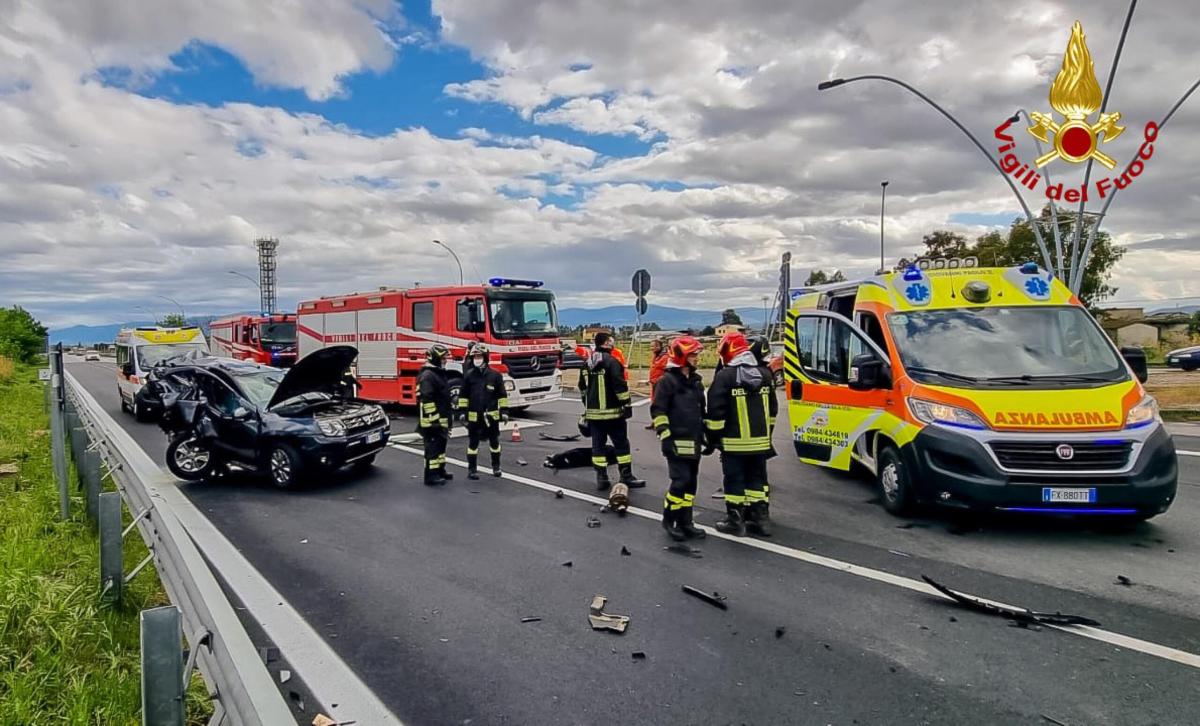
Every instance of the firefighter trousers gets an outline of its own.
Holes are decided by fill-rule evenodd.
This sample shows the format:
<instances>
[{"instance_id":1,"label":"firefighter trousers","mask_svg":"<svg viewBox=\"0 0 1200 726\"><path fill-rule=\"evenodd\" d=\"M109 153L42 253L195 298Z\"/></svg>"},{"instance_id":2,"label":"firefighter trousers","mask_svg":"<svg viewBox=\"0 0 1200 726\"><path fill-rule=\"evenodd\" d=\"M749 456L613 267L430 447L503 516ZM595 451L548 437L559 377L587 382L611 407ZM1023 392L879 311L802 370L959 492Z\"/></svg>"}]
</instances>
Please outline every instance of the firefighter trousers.
<instances>
[{"instance_id":1,"label":"firefighter trousers","mask_svg":"<svg viewBox=\"0 0 1200 726\"><path fill-rule=\"evenodd\" d=\"M467 453L469 457L477 456L480 442L486 437L493 460L498 460L501 452L500 437L500 426L498 420L479 423L468 423L468 444Z\"/></svg>"},{"instance_id":2,"label":"firefighter trousers","mask_svg":"<svg viewBox=\"0 0 1200 726\"><path fill-rule=\"evenodd\" d=\"M723 487L725 502L732 505L744 505L760 501L767 502L767 468L768 454L735 454L726 452L722 459L724 483Z\"/></svg>"},{"instance_id":3,"label":"firefighter trousers","mask_svg":"<svg viewBox=\"0 0 1200 726\"><path fill-rule=\"evenodd\" d=\"M666 457L670 483L665 500L666 508L670 511L676 511L693 508L698 482L698 475L700 460L670 456Z\"/></svg>"},{"instance_id":4,"label":"firefighter trousers","mask_svg":"<svg viewBox=\"0 0 1200 726\"><path fill-rule=\"evenodd\" d=\"M425 466L425 477L430 477L432 473L443 471L446 464L446 458L445 454L448 440L448 431L441 428L427 428L419 430L423 442Z\"/></svg>"},{"instance_id":5,"label":"firefighter trousers","mask_svg":"<svg viewBox=\"0 0 1200 726\"><path fill-rule=\"evenodd\" d=\"M615 451L618 465L628 466L632 463L631 451L627 428L627 422L624 418L612 420L590 421L592 444L592 464L598 470L606 470L608 466L608 460L606 450L606 444L610 441Z\"/></svg>"}]
</instances>

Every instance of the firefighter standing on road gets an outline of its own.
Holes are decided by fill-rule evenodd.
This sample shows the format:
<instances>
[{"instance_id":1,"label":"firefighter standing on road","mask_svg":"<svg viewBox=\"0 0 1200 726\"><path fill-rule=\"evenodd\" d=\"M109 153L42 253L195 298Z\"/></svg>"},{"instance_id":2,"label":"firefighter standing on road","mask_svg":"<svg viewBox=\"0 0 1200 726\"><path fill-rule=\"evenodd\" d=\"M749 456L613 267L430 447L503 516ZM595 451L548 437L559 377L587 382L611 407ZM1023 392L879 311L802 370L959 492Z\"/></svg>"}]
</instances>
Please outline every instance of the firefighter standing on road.
<instances>
[{"instance_id":1,"label":"firefighter standing on road","mask_svg":"<svg viewBox=\"0 0 1200 726\"><path fill-rule=\"evenodd\" d=\"M480 478L477 471L479 443L486 436L490 447L492 476L499 477L502 473L500 465L501 448L499 438L501 421L506 415L508 405L503 376L489 365L489 349L485 344L479 343L473 346L457 403L461 414L466 417L469 438L467 451L468 477L473 480Z\"/></svg>"},{"instance_id":2,"label":"firefighter standing on road","mask_svg":"<svg viewBox=\"0 0 1200 726\"><path fill-rule=\"evenodd\" d=\"M423 440L425 464L424 483L430 486L442 485L454 477L446 471L446 449L453 423L450 390L443 366L451 353L443 344L434 344L426 351L426 361L418 377L418 392L417 401L419 409L418 429Z\"/></svg>"},{"instance_id":3,"label":"firefighter standing on road","mask_svg":"<svg viewBox=\"0 0 1200 726\"><path fill-rule=\"evenodd\" d=\"M669 358L668 352L662 338L655 338L652 343L651 352L651 363L648 374L648 380L650 388L650 395L652 401L654 397L655 387L657 383L664 375ZM652 431L655 428L653 422L645 428Z\"/></svg>"},{"instance_id":4,"label":"firefighter standing on road","mask_svg":"<svg viewBox=\"0 0 1200 726\"><path fill-rule=\"evenodd\" d=\"M778 406L769 370L758 363L745 337L739 333L730 333L721 340L717 351L724 365L714 378L707 397L706 428L710 444L723 451L724 495L727 510L726 517L715 525L719 531L740 536L749 532L762 536L770 536L767 496L767 460L774 455L771 437Z\"/></svg>"},{"instance_id":5,"label":"firefighter standing on road","mask_svg":"<svg viewBox=\"0 0 1200 726\"><path fill-rule=\"evenodd\" d=\"M704 387L696 368L702 344L690 335L673 339L668 347L669 359L655 389L651 409L653 425L660 439L667 463L670 482L665 498L662 525L669 535L677 541L705 537L705 532L695 527L693 521L693 507L697 487L702 445L705 437L704 413L705 409Z\"/></svg>"},{"instance_id":6,"label":"firefighter standing on road","mask_svg":"<svg viewBox=\"0 0 1200 726\"><path fill-rule=\"evenodd\" d=\"M606 444L610 439L615 450L621 482L630 488L645 487L645 482L634 477L632 471L632 459L626 421L632 417L631 397L626 379L624 365L612 354L613 338L609 333L599 332L594 337L595 348L581 372L579 386L585 408L584 419L590 429L592 444L592 462L596 472L598 490L605 491L611 487L607 467Z\"/></svg>"}]
</instances>

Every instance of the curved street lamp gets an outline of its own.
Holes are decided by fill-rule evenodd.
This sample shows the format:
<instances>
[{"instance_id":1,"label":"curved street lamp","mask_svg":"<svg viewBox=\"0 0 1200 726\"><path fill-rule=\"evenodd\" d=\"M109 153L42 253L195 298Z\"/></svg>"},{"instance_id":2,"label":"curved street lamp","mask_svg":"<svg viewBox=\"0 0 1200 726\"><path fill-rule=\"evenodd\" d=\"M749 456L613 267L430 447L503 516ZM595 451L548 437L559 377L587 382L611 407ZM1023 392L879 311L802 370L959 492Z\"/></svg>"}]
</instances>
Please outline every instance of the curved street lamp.
<instances>
[{"instance_id":1,"label":"curved street lamp","mask_svg":"<svg viewBox=\"0 0 1200 726\"><path fill-rule=\"evenodd\" d=\"M163 295L157 295L156 297L166 300L174 304L179 308L180 314L186 324L186 314L182 305L176 300L170 297Z\"/></svg>"},{"instance_id":2,"label":"curved street lamp","mask_svg":"<svg viewBox=\"0 0 1200 726\"><path fill-rule=\"evenodd\" d=\"M464 278L462 265L459 258L453 249L440 240L434 239L432 242L448 251L454 259L458 267L460 278L460 286L464 286Z\"/></svg>"},{"instance_id":3,"label":"curved street lamp","mask_svg":"<svg viewBox=\"0 0 1200 726\"><path fill-rule=\"evenodd\" d=\"M228 274L234 275L242 278L250 282L254 285L261 290L261 286L260 283L249 276L243 273L233 270L227 270Z\"/></svg>"},{"instance_id":4,"label":"curved street lamp","mask_svg":"<svg viewBox=\"0 0 1200 726\"><path fill-rule=\"evenodd\" d=\"M1054 265L1035 219L1021 194L1011 179L999 165L997 161L968 129L952 115L929 97L908 83L889 76L872 74L846 78L840 78L822 82L816 87L821 91L851 83L864 80L880 80L900 86L915 95L940 113L966 135L1001 176L1017 198L1026 215L1034 234L1047 269L1054 271ZM1019 118L1015 116L1011 119L1016 122Z\"/></svg>"}]
</instances>

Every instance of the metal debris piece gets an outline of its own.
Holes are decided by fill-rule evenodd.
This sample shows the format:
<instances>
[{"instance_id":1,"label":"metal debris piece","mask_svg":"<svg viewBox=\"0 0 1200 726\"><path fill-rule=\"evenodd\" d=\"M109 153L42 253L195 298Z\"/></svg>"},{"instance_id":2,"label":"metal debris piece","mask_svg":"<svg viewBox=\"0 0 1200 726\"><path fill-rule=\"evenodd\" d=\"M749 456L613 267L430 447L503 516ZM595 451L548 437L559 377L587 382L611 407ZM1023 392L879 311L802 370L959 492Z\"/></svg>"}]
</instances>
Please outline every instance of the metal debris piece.
<instances>
[{"instance_id":1,"label":"metal debris piece","mask_svg":"<svg viewBox=\"0 0 1200 726\"><path fill-rule=\"evenodd\" d=\"M701 549L681 544L676 544L668 546L664 546L663 549L677 554L680 554L694 558L702 558L703 556Z\"/></svg>"},{"instance_id":2,"label":"metal debris piece","mask_svg":"<svg viewBox=\"0 0 1200 726\"><path fill-rule=\"evenodd\" d=\"M624 556L631 556L631 551L626 548L628 547L622 546L621 551L621 555Z\"/></svg>"},{"instance_id":3,"label":"metal debris piece","mask_svg":"<svg viewBox=\"0 0 1200 726\"><path fill-rule=\"evenodd\" d=\"M647 656L646 656L645 652L641 651L635 651L631 653L633 660L645 660Z\"/></svg>"},{"instance_id":4,"label":"metal debris piece","mask_svg":"<svg viewBox=\"0 0 1200 726\"><path fill-rule=\"evenodd\" d=\"M727 605L724 598L715 592L710 594L688 585L682 585L682 591L704 601L722 610L727 610Z\"/></svg>"},{"instance_id":5,"label":"metal debris piece","mask_svg":"<svg viewBox=\"0 0 1200 726\"><path fill-rule=\"evenodd\" d=\"M572 442L581 440L581 435L577 434L561 435L550 434L543 432L539 432L539 438L543 440L558 442Z\"/></svg>"},{"instance_id":6,"label":"metal debris piece","mask_svg":"<svg viewBox=\"0 0 1200 726\"><path fill-rule=\"evenodd\" d=\"M555 492L555 498L560 499L564 498L564 494L563 490L560 489Z\"/></svg>"},{"instance_id":7,"label":"metal debris piece","mask_svg":"<svg viewBox=\"0 0 1200 726\"><path fill-rule=\"evenodd\" d=\"M518 465L523 466L527 466L528 462L523 458L517 458L516 462L517 461Z\"/></svg>"},{"instance_id":8,"label":"metal debris piece","mask_svg":"<svg viewBox=\"0 0 1200 726\"><path fill-rule=\"evenodd\" d=\"M907 523L896 525L896 528L901 529L927 528L930 526L928 524L915 522L907 522Z\"/></svg>"},{"instance_id":9,"label":"metal debris piece","mask_svg":"<svg viewBox=\"0 0 1200 726\"><path fill-rule=\"evenodd\" d=\"M336 721L322 714L318 714L314 719L311 726L350 726L353 724L357 724L357 721ZM336 704L331 704L335 707L336 707Z\"/></svg>"},{"instance_id":10,"label":"metal debris piece","mask_svg":"<svg viewBox=\"0 0 1200 726\"><path fill-rule=\"evenodd\" d=\"M891 554L907 558L911 558L911 555L907 553L901 551L889 549L888 552Z\"/></svg>"},{"instance_id":11,"label":"metal debris piece","mask_svg":"<svg viewBox=\"0 0 1200 726\"><path fill-rule=\"evenodd\" d=\"M272 646L259 647L259 652L264 664L268 664L279 659L279 648Z\"/></svg>"},{"instance_id":12,"label":"metal debris piece","mask_svg":"<svg viewBox=\"0 0 1200 726\"><path fill-rule=\"evenodd\" d=\"M775 635L776 639L782 638L786 632L786 627L780 626L775 629Z\"/></svg>"},{"instance_id":13,"label":"metal debris piece","mask_svg":"<svg viewBox=\"0 0 1200 726\"><path fill-rule=\"evenodd\" d=\"M290 670L279 670L279 678L281 685L287 682L291 679L292 675Z\"/></svg>"},{"instance_id":14,"label":"metal debris piece","mask_svg":"<svg viewBox=\"0 0 1200 726\"><path fill-rule=\"evenodd\" d=\"M589 614L589 621L593 630L608 630L619 633L624 633L630 621L629 616L622 616L607 614L593 615Z\"/></svg>"},{"instance_id":15,"label":"metal debris piece","mask_svg":"<svg viewBox=\"0 0 1200 726\"><path fill-rule=\"evenodd\" d=\"M1040 714L1041 718L1048 722L1057 726L1067 726L1069 725L1059 720L1045 714Z\"/></svg>"},{"instance_id":16,"label":"metal debris piece","mask_svg":"<svg viewBox=\"0 0 1200 726\"><path fill-rule=\"evenodd\" d=\"M539 622L543 619L537 616L530 616L521 618L521 623L528 623Z\"/></svg>"},{"instance_id":17,"label":"metal debris piece","mask_svg":"<svg viewBox=\"0 0 1200 726\"><path fill-rule=\"evenodd\" d=\"M607 601L607 597L600 595L595 595L590 604L589 609L592 614L601 614L602 611Z\"/></svg>"},{"instance_id":18,"label":"metal debris piece","mask_svg":"<svg viewBox=\"0 0 1200 726\"><path fill-rule=\"evenodd\" d=\"M1130 587L1134 584L1132 580L1126 576L1122 575L1117 575L1117 584L1119 584L1126 587Z\"/></svg>"},{"instance_id":19,"label":"metal debris piece","mask_svg":"<svg viewBox=\"0 0 1200 726\"><path fill-rule=\"evenodd\" d=\"M1090 618L1058 612L1053 613L1032 611L1027 609L1006 607L990 603L978 598L955 591L922 574L922 580L946 596L966 607L975 611L1006 618L1025 626L1038 623L1056 625L1081 625L1100 627L1101 623Z\"/></svg>"},{"instance_id":20,"label":"metal debris piece","mask_svg":"<svg viewBox=\"0 0 1200 726\"><path fill-rule=\"evenodd\" d=\"M304 701L302 697L298 692L289 690L289 696L294 703L295 703L297 708L302 712L306 710Z\"/></svg>"},{"instance_id":21,"label":"metal debris piece","mask_svg":"<svg viewBox=\"0 0 1200 726\"><path fill-rule=\"evenodd\" d=\"M299 541L302 544L306 544L310 541L306 538L303 539Z\"/></svg>"},{"instance_id":22,"label":"metal debris piece","mask_svg":"<svg viewBox=\"0 0 1200 726\"><path fill-rule=\"evenodd\" d=\"M573 567L573 561L567 561L562 563L563 568L564 567Z\"/></svg>"},{"instance_id":23,"label":"metal debris piece","mask_svg":"<svg viewBox=\"0 0 1200 726\"><path fill-rule=\"evenodd\" d=\"M590 528L597 528L601 526L601 522L599 518L594 516L589 516L586 521L587 526Z\"/></svg>"}]
</instances>

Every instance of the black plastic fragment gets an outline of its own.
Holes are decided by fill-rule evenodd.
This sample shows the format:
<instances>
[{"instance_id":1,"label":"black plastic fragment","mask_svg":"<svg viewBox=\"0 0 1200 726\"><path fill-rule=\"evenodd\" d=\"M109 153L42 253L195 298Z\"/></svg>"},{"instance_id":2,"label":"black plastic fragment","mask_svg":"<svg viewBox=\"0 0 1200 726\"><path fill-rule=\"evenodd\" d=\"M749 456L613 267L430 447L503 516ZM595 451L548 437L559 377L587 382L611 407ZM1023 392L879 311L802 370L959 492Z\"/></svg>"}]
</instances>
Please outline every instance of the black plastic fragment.
<instances>
[{"instance_id":1,"label":"black plastic fragment","mask_svg":"<svg viewBox=\"0 0 1200 726\"><path fill-rule=\"evenodd\" d=\"M1065 625L1080 625L1100 627L1101 623L1093 619L1082 616L1066 614L1059 612L1052 613L1031 611L1027 609L1005 607L986 602L978 598L955 591L922 574L923 580L941 593L967 608L980 612L1013 620L1022 625L1036 624Z\"/></svg>"},{"instance_id":2,"label":"black plastic fragment","mask_svg":"<svg viewBox=\"0 0 1200 726\"><path fill-rule=\"evenodd\" d=\"M728 606L722 597L715 593L710 594L688 585L682 585L683 592L706 602L722 610L727 610Z\"/></svg>"}]
</instances>

